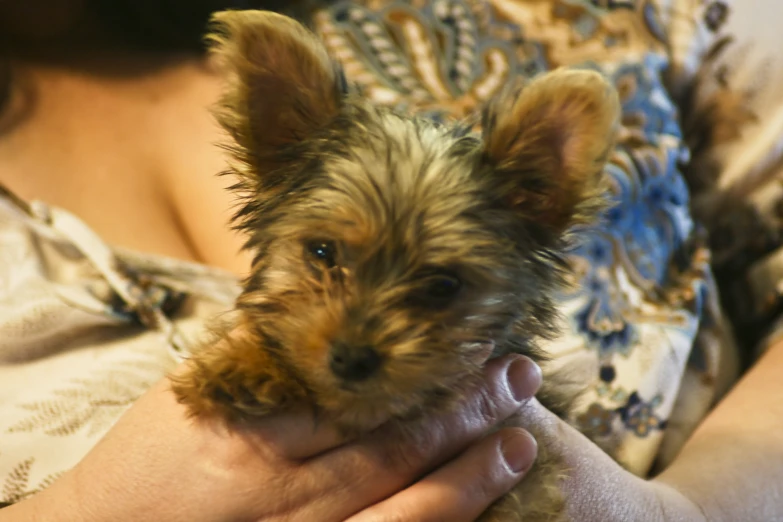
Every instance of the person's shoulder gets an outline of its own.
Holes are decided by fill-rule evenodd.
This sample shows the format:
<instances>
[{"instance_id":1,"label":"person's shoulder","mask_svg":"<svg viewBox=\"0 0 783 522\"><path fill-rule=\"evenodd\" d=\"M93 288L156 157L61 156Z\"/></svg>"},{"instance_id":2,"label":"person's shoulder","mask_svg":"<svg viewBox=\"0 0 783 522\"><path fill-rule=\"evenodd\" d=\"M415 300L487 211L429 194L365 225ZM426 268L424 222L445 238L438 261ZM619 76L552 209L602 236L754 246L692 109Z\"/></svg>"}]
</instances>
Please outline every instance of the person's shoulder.
<instances>
[{"instance_id":1,"label":"person's shoulder","mask_svg":"<svg viewBox=\"0 0 783 522\"><path fill-rule=\"evenodd\" d=\"M160 158L162 180L166 195L188 239L202 262L243 274L249 266L249 260L240 251L242 240L229 229L235 196L227 190L233 181L231 176L220 176L228 170L227 156L221 145L227 143L228 137L218 125L212 114L222 92L223 80L217 71L207 63L193 63L183 73L188 81L176 87L182 88L180 94L165 110L158 138L168 145L158 151L164 156Z\"/></svg>"}]
</instances>

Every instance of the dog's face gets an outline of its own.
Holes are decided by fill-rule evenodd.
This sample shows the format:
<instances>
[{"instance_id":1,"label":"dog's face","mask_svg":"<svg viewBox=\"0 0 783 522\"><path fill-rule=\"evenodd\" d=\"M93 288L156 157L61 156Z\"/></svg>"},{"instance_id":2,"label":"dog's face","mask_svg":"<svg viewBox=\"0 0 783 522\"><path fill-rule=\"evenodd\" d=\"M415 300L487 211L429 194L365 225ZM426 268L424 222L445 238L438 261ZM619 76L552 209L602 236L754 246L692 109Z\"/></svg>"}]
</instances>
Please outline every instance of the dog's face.
<instances>
[{"instance_id":1,"label":"dog's face","mask_svg":"<svg viewBox=\"0 0 783 522\"><path fill-rule=\"evenodd\" d=\"M262 349L273 350L319 404L343 425L367 427L383 417L404 415L434 400L448 398L475 374L494 351L533 351L535 338L551 334L553 314L551 295L562 275L564 236L572 226L589 222L601 205L601 172L613 140L619 109L615 91L595 73L557 71L524 87L502 91L484 115L482 137L472 136L459 126L447 127L373 107L347 91L339 73L315 38L290 19L268 13L248 12L218 15L227 33L217 39L219 50L234 76L219 119L236 141L237 166L244 205L237 218L257 256L239 304Z\"/></svg>"}]
</instances>

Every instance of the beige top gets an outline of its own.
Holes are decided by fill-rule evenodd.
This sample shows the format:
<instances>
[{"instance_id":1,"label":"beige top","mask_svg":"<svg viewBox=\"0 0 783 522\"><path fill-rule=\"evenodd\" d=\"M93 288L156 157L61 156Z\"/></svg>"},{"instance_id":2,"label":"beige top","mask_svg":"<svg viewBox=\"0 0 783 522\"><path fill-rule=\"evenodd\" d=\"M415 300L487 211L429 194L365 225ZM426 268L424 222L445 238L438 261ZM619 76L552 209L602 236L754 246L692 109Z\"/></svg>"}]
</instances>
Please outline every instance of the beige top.
<instances>
[{"instance_id":1,"label":"beige top","mask_svg":"<svg viewBox=\"0 0 783 522\"><path fill-rule=\"evenodd\" d=\"M0 191L0 316L0 502L14 502L51 482L57 475L75 465L131 404L170 369L190 344L199 337L205 319L230 309L239 286L233 276L199 265L109 249L86 225L65 211L36 202L29 206Z\"/></svg>"}]
</instances>

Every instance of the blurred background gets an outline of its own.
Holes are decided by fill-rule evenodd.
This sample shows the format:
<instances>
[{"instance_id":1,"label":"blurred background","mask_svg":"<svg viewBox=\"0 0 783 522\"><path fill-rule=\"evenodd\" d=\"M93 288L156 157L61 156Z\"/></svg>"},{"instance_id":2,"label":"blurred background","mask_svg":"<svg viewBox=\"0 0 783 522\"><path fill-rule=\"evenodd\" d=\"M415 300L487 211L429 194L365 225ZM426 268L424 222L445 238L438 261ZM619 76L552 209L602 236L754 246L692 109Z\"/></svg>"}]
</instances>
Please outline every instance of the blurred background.
<instances>
[{"instance_id":1,"label":"blurred background","mask_svg":"<svg viewBox=\"0 0 783 522\"><path fill-rule=\"evenodd\" d=\"M736 34L737 38L738 48L747 46L747 58L743 68L744 74L753 75L763 74L764 82L771 87L762 91L756 103L762 107L781 101L779 85L783 82L783 36L783 0L734 0L733 5L742 5L742 9L735 9L729 19L728 31Z\"/></svg>"}]
</instances>

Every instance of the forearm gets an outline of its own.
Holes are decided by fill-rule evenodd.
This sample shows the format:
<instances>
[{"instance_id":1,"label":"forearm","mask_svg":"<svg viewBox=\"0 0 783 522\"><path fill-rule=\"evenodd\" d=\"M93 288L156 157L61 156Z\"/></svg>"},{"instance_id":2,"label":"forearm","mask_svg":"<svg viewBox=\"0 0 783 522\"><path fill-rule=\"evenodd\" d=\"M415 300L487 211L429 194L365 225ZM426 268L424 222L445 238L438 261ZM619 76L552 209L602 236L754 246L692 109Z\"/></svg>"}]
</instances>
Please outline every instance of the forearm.
<instances>
[{"instance_id":1,"label":"forearm","mask_svg":"<svg viewBox=\"0 0 783 522\"><path fill-rule=\"evenodd\" d=\"M774 346L715 409L695 432L673 464L655 479L658 484L670 486L701 507L707 520L722 521L783 520L783 393L783 341Z\"/></svg>"}]
</instances>

